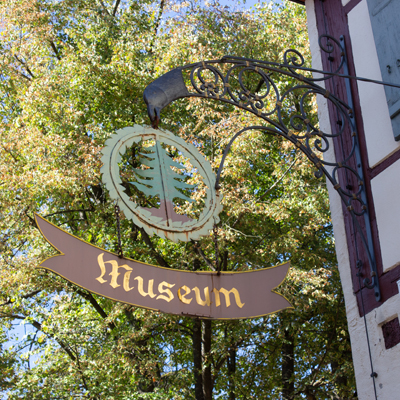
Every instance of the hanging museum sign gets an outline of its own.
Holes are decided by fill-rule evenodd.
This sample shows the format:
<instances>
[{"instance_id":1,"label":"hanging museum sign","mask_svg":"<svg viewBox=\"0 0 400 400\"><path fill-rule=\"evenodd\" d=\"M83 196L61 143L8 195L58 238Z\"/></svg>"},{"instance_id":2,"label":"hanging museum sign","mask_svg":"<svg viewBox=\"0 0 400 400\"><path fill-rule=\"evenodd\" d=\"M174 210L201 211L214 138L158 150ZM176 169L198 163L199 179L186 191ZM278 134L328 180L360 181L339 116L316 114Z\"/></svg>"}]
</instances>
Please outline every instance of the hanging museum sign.
<instances>
[{"instance_id":1,"label":"hanging museum sign","mask_svg":"<svg viewBox=\"0 0 400 400\"><path fill-rule=\"evenodd\" d=\"M292 307L285 297L273 291L284 281L289 269L289 263L270 268L241 272L198 272L158 267L123 257L119 239L119 256L85 242L36 215L36 222L44 237L60 254L44 261L40 266L91 292L125 303L166 313L216 319L237 319L258 317ZM198 240L202 236L206 236L219 221L219 214L222 208L214 174L211 165L195 146L167 131L136 125L119 130L107 142L103 150L101 174L103 182L110 196L128 219L151 235L156 234L162 238L174 241Z\"/></svg>"},{"instance_id":2,"label":"hanging museum sign","mask_svg":"<svg viewBox=\"0 0 400 400\"><path fill-rule=\"evenodd\" d=\"M71 282L89 291L111 299L136 306L172 314L217 319L241 319L261 316L292 307L285 297L273 291L285 280L289 267L289 263L270 268L244 272L193 272L159 267L126 258L121 258L110 252L92 245L68 233L37 215L36 222L43 236L60 254L49 258L42 262L40 266L57 274Z\"/></svg>"}]
</instances>

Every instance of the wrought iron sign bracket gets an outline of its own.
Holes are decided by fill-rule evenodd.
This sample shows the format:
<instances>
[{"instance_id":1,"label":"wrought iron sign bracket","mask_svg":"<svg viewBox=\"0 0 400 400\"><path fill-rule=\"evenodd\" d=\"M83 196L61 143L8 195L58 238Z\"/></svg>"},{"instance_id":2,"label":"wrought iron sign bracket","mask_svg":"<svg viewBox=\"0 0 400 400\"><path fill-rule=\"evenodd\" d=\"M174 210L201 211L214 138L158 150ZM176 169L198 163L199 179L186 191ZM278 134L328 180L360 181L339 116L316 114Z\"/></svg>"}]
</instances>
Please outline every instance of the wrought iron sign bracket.
<instances>
[{"instance_id":1,"label":"wrought iron sign bracket","mask_svg":"<svg viewBox=\"0 0 400 400\"><path fill-rule=\"evenodd\" d=\"M381 296L375 254L373 243L369 210L367 206L363 212L365 228L365 236L362 231L359 222L352 212L352 216L355 223L368 256L370 267L370 273L371 279L365 278L364 281L364 285L368 288L374 290L375 297L377 301L381 301ZM364 178L362 166L362 160L359 143L357 126L353 112L349 112L349 116L351 124L356 135L355 146L355 155L357 167L357 172L360 177L362 182L364 182ZM344 36L339 37L344 56L343 70L345 75L349 75L347 55ZM351 111L354 109L354 105L349 78L344 78L346 87L347 101ZM367 205L367 201L365 185L363 185L360 194L363 204ZM362 276L361 267L362 269L361 260L357 260L358 275Z\"/></svg>"},{"instance_id":2,"label":"wrought iron sign bracket","mask_svg":"<svg viewBox=\"0 0 400 400\"><path fill-rule=\"evenodd\" d=\"M370 276L364 279L365 286L374 290L376 300L380 301L381 297L372 237L356 123L353 113L353 104L349 80L353 79L397 87L399 85L351 76L349 74L343 36L340 41L325 33L318 39L321 50L326 53L339 55L340 62L335 71L324 71L308 68L302 55L296 50L290 49L285 52L281 63L230 56L226 56L219 60L203 61L176 68L161 76L145 88L144 96L152 126L156 129L160 121L162 109L177 99L187 97L197 97L225 102L252 113L265 122L257 126L245 127L233 136L225 150L218 169L215 189L219 190L221 175L225 160L234 141L245 132L251 130L258 130L269 134L282 136L303 152L316 167L315 177L326 176L338 193L352 217L366 252L370 270ZM336 132L323 132L306 107L306 98L320 94L333 106L337 114L338 126ZM325 82L334 77L344 78L346 83L348 104L316 82ZM347 138L351 141L350 150L343 152L341 159L337 154L335 163L325 160L323 156L330 148L334 138L341 140ZM259 83L254 91L247 86L244 79L247 74L258 74ZM288 89L280 90L280 84L276 78L279 74L297 83ZM340 176L349 176L359 187L350 190ZM298 106L298 112L291 102L291 94L300 99Z\"/></svg>"}]
</instances>

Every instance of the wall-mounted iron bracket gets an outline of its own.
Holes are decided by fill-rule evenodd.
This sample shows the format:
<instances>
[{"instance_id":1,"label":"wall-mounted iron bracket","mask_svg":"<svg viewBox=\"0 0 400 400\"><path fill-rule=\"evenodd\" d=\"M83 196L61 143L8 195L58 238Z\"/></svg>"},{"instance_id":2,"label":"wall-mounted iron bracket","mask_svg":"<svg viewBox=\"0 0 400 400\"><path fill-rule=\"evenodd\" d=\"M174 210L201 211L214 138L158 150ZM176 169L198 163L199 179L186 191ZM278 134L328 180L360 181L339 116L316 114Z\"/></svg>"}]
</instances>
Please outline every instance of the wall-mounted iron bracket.
<instances>
[{"instance_id":1,"label":"wall-mounted iron bracket","mask_svg":"<svg viewBox=\"0 0 400 400\"><path fill-rule=\"evenodd\" d=\"M349 75L343 37L339 41L328 35L322 35L319 42L322 51L329 54L338 53L341 61L335 71L324 71L308 68L302 55L296 50L290 49L285 52L281 63L230 56L226 56L219 60L203 61L176 68L161 76L145 88L144 97L152 125L156 128L160 122L162 109L178 98L197 97L219 101L231 104L254 114L264 121L264 125L245 127L234 135L225 149L217 174L216 187L219 188L222 169L227 155L234 141L246 131L256 129L272 135L280 135L294 144L316 167L315 175L319 177L326 176L338 193L352 217L366 252L370 269L370 276L364 279L365 286L374 290L376 300L380 301L381 297L371 230L357 131L353 110L353 104L349 81L353 79L400 88L400 85L377 81ZM338 123L336 132L324 132L319 129L318 123L308 109L306 98L320 94L333 106L337 115ZM326 81L334 77L345 78L347 93L347 103L316 83ZM350 140L350 149L334 162L325 161L323 156L333 145L333 138L345 138ZM246 74L258 74L259 84L252 90L246 86ZM283 92L279 90L279 76L293 80L293 86ZM351 176L357 187L350 187L339 177L344 175ZM291 104L293 98L299 98L298 111Z\"/></svg>"}]
</instances>

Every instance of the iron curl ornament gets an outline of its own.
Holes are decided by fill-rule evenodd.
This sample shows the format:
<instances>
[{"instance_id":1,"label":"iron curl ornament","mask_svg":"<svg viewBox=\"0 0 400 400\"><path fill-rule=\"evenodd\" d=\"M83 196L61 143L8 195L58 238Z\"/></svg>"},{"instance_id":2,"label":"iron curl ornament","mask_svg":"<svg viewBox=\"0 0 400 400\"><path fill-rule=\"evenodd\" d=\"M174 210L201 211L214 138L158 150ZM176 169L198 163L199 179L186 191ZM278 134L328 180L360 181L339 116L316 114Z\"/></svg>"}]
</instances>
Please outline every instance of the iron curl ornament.
<instances>
[{"instance_id":1,"label":"iron curl ornament","mask_svg":"<svg viewBox=\"0 0 400 400\"><path fill-rule=\"evenodd\" d=\"M267 134L280 136L289 141L313 163L316 169L315 176L319 178L325 175L341 198L351 215L366 252L370 269L370 277L364 279L365 286L374 290L377 302L381 299L367 203L356 124L354 119L349 80L353 79L385 85L400 87L397 85L349 75L343 36L338 40L329 35L322 35L319 40L321 50L331 57L333 53L339 54L340 62L334 71L322 71L307 67L301 53L294 49L290 49L285 52L281 63L231 56L225 56L219 60L202 61L173 69L160 77L147 86L144 92L144 96L152 126L157 128L161 118L161 110L178 98L195 97L215 100L230 104L255 115L265 122L261 125L245 127L234 135L226 147L217 173L216 188L220 188L220 180L225 160L234 141L248 130L258 130ZM314 116L310 114L307 106L309 99L319 95L323 96L335 109L337 116L337 129L333 132L324 132L320 130ZM318 83L331 79L335 77L345 78L348 95L348 103L343 101ZM334 137L343 140L349 133L351 144L350 149L338 156L335 162L324 159L324 154L330 150ZM282 88L276 77L285 78L295 83L291 86ZM249 74L257 77L258 85L252 89L247 83ZM345 185L340 176L350 176L355 185ZM293 107L292 98L298 98L298 107ZM363 228L360 224L360 217L363 221Z\"/></svg>"}]
</instances>

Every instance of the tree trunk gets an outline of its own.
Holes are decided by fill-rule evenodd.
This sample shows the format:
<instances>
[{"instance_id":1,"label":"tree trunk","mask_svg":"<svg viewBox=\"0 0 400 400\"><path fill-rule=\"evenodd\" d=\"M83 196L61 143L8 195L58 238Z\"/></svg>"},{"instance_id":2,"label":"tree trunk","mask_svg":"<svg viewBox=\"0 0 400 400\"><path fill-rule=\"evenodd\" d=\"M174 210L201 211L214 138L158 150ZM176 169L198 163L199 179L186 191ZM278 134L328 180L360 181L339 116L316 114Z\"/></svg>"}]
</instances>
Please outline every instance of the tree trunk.
<instances>
[{"instance_id":1,"label":"tree trunk","mask_svg":"<svg viewBox=\"0 0 400 400\"><path fill-rule=\"evenodd\" d=\"M294 382L293 378L294 370L294 339L293 335L288 328L285 328L284 335L284 342L282 345L282 367L281 371L282 373L282 400L292 400L294 397Z\"/></svg>"},{"instance_id":2,"label":"tree trunk","mask_svg":"<svg viewBox=\"0 0 400 400\"><path fill-rule=\"evenodd\" d=\"M335 381L337 389L337 397L333 398L333 400L342 400L349 396L350 399L351 394L346 392L347 382L347 377L344 375L340 374L339 373L335 379ZM332 374L336 374L340 366L338 362L334 360L331 364Z\"/></svg>"},{"instance_id":3,"label":"tree trunk","mask_svg":"<svg viewBox=\"0 0 400 400\"><path fill-rule=\"evenodd\" d=\"M200 319L193 319L193 334L192 338L193 348L194 373L195 389L195 400L204 400L203 388L202 371L202 325Z\"/></svg>"},{"instance_id":4,"label":"tree trunk","mask_svg":"<svg viewBox=\"0 0 400 400\"><path fill-rule=\"evenodd\" d=\"M212 400L212 384L211 361L211 339L212 333L211 320L202 320L202 339L203 345L202 349L203 369L203 386L204 400Z\"/></svg>"},{"instance_id":5,"label":"tree trunk","mask_svg":"<svg viewBox=\"0 0 400 400\"><path fill-rule=\"evenodd\" d=\"M229 348L229 356L227 360L227 365L229 384L229 400L234 400L236 399L235 392L235 381L236 361L236 350L231 348L230 350Z\"/></svg>"}]
</instances>

